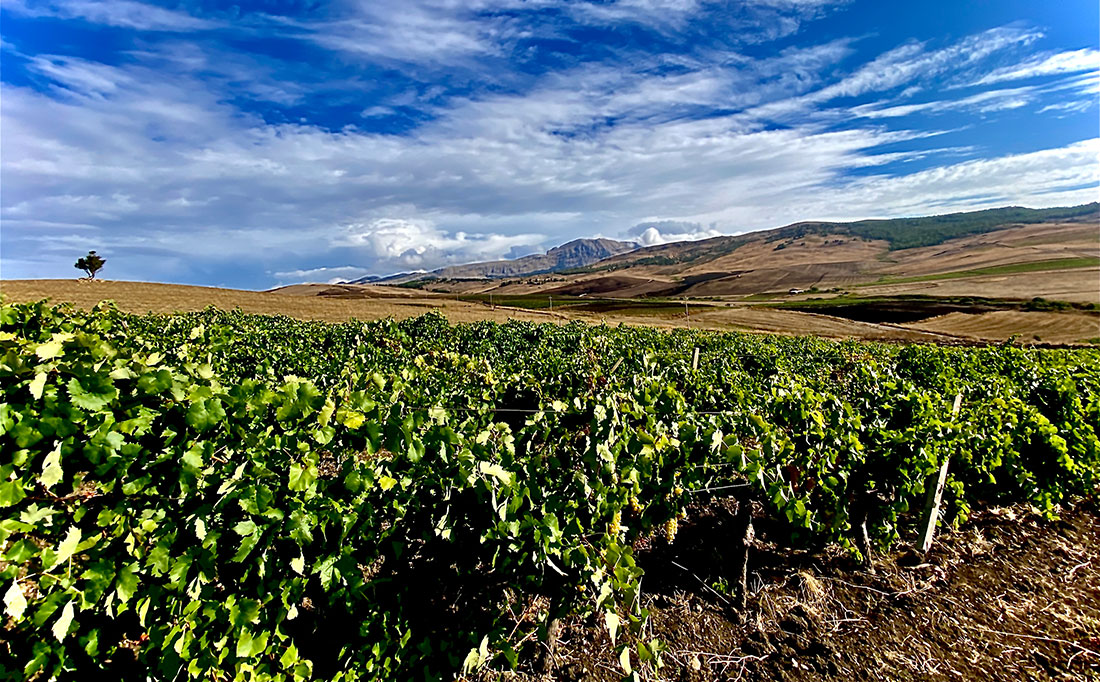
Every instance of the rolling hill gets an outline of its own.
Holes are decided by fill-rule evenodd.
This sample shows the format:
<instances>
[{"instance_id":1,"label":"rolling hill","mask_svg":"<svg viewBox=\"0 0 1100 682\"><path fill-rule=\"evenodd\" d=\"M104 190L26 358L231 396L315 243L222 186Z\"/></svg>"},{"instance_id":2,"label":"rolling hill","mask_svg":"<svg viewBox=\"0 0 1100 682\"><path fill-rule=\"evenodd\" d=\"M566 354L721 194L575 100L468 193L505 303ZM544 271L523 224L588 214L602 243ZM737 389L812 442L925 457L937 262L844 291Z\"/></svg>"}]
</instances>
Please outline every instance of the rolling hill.
<instances>
[{"instance_id":1,"label":"rolling hill","mask_svg":"<svg viewBox=\"0 0 1100 682\"><path fill-rule=\"evenodd\" d=\"M437 277L423 277L405 284L440 293L609 297L616 298L667 297L740 299L754 296L799 295L804 291L877 295L920 293L931 295L984 295L1026 299L1043 296L1072 301L1092 302L1100 299L1100 278L1095 276L1100 260L1100 204L1037 210L1016 207L930 217L836 223L803 222L767 231L642 248L609 257L590 265L557 271L553 276L535 280L503 277L444 281Z\"/></svg>"},{"instance_id":2,"label":"rolling hill","mask_svg":"<svg viewBox=\"0 0 1100 682\"><path fill-rule=\"evenodd\" d=\"M555 271L544 269L570 262L569 248L507 266L524 275L467 277L404 275L401 284L302 284L262 293L147 283L60 280L0 281L0 293L6 300L31 301L47 298L88 307L108 298L132 312L198 310L208 305L311 319L341 320L415 316L434 309L457 321L521 319L533 321L611 323L903 341L970 343L1017 339L1022 343L1100 343L1100 205L1041 211L1010 209L928 218L850 223L800 223L764 232L631 250L583 266ZM453 274L505 272L499 264L476 264ZM597 250L577 249L572 254L583 258Z\"/></svg>"}]
</instances>

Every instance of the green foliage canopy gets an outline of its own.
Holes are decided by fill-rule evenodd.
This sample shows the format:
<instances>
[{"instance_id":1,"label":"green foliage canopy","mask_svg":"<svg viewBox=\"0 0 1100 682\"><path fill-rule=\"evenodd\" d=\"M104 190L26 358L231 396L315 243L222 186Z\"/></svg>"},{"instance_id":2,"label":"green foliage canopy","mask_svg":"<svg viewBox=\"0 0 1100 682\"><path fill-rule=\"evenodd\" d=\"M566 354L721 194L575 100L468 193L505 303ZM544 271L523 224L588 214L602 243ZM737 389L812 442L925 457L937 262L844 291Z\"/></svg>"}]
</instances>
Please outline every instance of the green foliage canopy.
<instances>
[{"instance_id":1,"label":"green foliage canopy","mask_svg":"<svg viewBox=\"0 0 1100 682\"><path fill-rule=\"evenodd\" d=\"M539 622L567 612L600 612L631 674L659 662L660 644L640 637L648 615L637 598L642 572L632 550L637 541L669 530L691 503L731 484L760 505L792 545L833 541L852 550L852 506L872 501L869 529L881 548L912 532L927 476L951 457L946 520L959 521L977 501L1029 501L1052 514L1070 496L1094 494L1100 481L1100 353L999 347L972 349L882 345L697 332L520 323L451 326L441 317L333 325L215 311L168 317L124 315L108 306L86 313L34 304L0 307L0 591L4 591L5 680L32 676L260 680L442 679L486 665L509 667L532 655ZM539 594L552 606L536 619L520 616ZM955 393L965 396L959 416L949 415Z\"/></svg>"}]
</instances>

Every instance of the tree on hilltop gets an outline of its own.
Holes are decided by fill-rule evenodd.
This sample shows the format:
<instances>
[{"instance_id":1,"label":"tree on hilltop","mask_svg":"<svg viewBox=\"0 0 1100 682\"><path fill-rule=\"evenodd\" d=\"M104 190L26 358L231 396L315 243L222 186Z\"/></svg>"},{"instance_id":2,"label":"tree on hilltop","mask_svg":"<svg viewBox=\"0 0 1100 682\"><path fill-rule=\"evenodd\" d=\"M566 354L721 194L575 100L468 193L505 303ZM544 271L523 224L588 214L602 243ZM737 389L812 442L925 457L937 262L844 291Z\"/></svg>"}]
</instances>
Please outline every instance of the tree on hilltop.
<instances>
[{"instance_id":1,"label":"tree on hilltop","mask_svg":"<svg viewBox=\"0 0 1100 682\"><path fill-rule=\"evenodd\" d=\"M89 279L95 279L96 273L104 267L106 260L97 255L96 251L91 250L88 255L77 260L74 266L79 269L87 273Z\"/></svg>"}]
</instances>

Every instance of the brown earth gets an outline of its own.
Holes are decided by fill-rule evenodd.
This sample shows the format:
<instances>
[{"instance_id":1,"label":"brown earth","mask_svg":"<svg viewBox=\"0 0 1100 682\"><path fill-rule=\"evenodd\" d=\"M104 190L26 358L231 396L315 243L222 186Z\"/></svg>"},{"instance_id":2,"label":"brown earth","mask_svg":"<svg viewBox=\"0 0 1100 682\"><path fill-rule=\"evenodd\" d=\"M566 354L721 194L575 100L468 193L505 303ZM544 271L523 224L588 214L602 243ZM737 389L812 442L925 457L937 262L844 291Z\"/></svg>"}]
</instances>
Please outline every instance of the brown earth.
<instances>
[{"instance_id":1,"label":"brown earth","mask_svg":"<svg viewBox=\"0 0 1100 682\"><path fill-rule=\"evenodd\" d=\"M757 542L750 564L751 597L744 613L735 611L721 592L713 588L727 559L720 549L727 534L727 510L696 510L671 547L657 540L653 549L638 551L638 563L645 568L643 606L652 612L652 628L644 637L664 641L663 667L642 669L641 679L698 682L722 680L763 681L863 680L908 681L966 680L999 682L1100 679L1100 515L1093 500L1064 510L1059 521L1046 521L1028 507L996 508L977 513L958 530L940 537L926 558L906 549L876 558L875 574L867 573L841 554L795 552L765 538ZM574 619L564 625L553 675L505 674L517 680L620 680L623 674L604 628L590 619Z\"/></svg>"},{"instance_id":2,"label":"brown earth","mask_svg":"<svg viewBox=\"0 0 1100 682\"><path fill-rule=\"evenodd\" d=\"M7 300L22 302L49 299L55 303L67 302L88 309L103 300L113 300L121 310L140 314L197 311L211 305L228 310L238 308L247 313L288 315L297 318L337 322L353 319L408 318L434 310L456 323L484 320L506 321L510 319L563 323L575 319L591 323L632 324L669 328L684 327L722 331L740 330L827 337L909 341L930 341L946 339L942 332L872 324L818 314L748 307L696 306L686 319L678 308L636 312L616 311L601 315L559 308L552 312L459 301L440 295L409 296L409 290L367 285L348 295L349 286L299 285L274 292L258 292L153 283L63 280L0 280L0 294Z\"/></svg>"},{"instance_id":3,"label":"brown earth","mask_svg":"<svg viewBox=\"0 0 1100 682\"><path fill-rule=\"evenodd\" d=\"M1052 343L1077 343L1100 338L1100 316L1069 313L998 311L978 314L952 313L905 325L909 328L993 341L1000 341L1018 334L1023 341L1040 341Z\"/></svg>"},{"instance_id":4,"label":"brown earth","mask_svg":"<svg viewBox=\"0 0 1100 682\"><path fill-rule=\"evenodd\" d=\"M792 335L811 335L829 338L856 338L870 340L888 340L913 342L946 341L955 339L950 333L939 330L910 329L906 327L862 322L834 316L797 311L775 309L756 306L733 306L698 304L691 307L689 316L685 316L682 309L674 306L657 309L652 312L623 310L602 314L565 311L571 317L594 323L608 323L651 326L667 328L692 328L725 331L744 331L774 333Z\"/></svg>"},{"instance_id":5,"label":"brown earth","mask_svg":"<svg viewBox=\"0 0 1100 682\"><path fill-rule=\"evenodd\" d=\"M412 289L370 284L337 284L303 283L278 287L267 292L281 294L301 296L319 296L333 298L439 298L433 294Z\"/></svg>"},{"instance_id":6,"label":"brown earth","mask_svg":"<svg viewBox=\"0 0 1100 682\"><path fill-rule=\"evenodd\" d=\"M660 246L658 257L687 258L711 248L726 250L693 260L664 265L634 263L652 250L644 250L608 258L597 265L611 269L568 274L556 273L551 277L432 284L428 287L453 292L522 295L587 294L620 297L669 296L738 298L758 294L786 294L790 289L849 290L864 295L891 295L916 294L1030 299L1035 297L1087 303L1100 303L1100 270L1095 264L1100 254L1100 227L1092 221L1007 226L996 231L953 239L935 246L890 251L887 242L838 234L779 239L768 231L735 237ZM931 277L993 267L1041 264L1050 262L1050 266L1032 271L913 282L890 282L911 277ZM1092 264L1074 264L1068 259L1093 259Z\"/></svg>"},{"instance_id":7,"label":"brown earth","mask_svg":"<svg viewBox=\"0 0 1100 682\"><path fill-rule=\"evenodd\" d=\"M988 233L952 240L935 246L901 250L888 255L893 264L881 269L882 273L907 277L1024 263L1031 263L1071 258L1096 257L1100 248L1100 228L1096 224L1068 223L1043 223L1006 228Z\"/></svg>"},{"instance_id":8,"label":"brown earth","mask_svg":"<svg viewBox=\"0 0 1100 682\"><path fill-rule=\"evenodd\" d=\"M615 275L602 276L583 278L571 283L546 289L542 293L549 295L566 295L570 296L593 295L610 295L621 298L628 298L650 296L658 296L668 293L670 289L676 288L676 283L652 278Z\"/></svg>"},{"instance_id":9,"label":"brown earth","mask_svg":"<svg viewBox=\"0 0 1100 682\"><path fill-rule=\"evenodd\" d=\"M300 319L337 322L355 319L367 320L391 317L399 319L418 316L433 310L443 313L453 322L467 322L488 319L495 320L520 319L540 322L561 321L560 317L536 311L496 308L428 294L417 297L404 296L408 290L394 289L393 294L349 298L316 295L317 286L332 288L327 285L303 285L310 294L245 291L181 285L135 282L58 280L0 280L0 293L6 301L23 302L49 299L55 303L67 302L88 309L103 300L113 300L121 310L140 314L196 311L211 305L226 310L238 308L247 313L284 315ZM368 287L369 290L390 289L383 287Z\"/></svg>"},{"instance_id":10,"label":"brown earth","mask_svg":"<svg viewBox=\"0 0 1100 682\"><path fill-rule=\"evenodd\" d=\"M627 324L671 328L683 327L721 331L739 331L909 342L962 342L1002 341L1016 334L1023 342L1080 343L1100 337L1100 319L1094 314L1076 312L1054 313L1007 311L977 315L955 313L905 325L879 324L814 313L746 305L705 302L692 303L688 317L677 304L655 304L651 307L614 309L601 313L558 307L552 312L454 300L447 296L394 287L371 285L296 285L269 292L259 292L154 283L68 280L0 280L0 294L7 300L20 302L48 299L56 303L68 302L87 309L103 300L113 300L122 310L135 313L168 313L200 310L211 305L228 310L238 308L247 313L287 315L291 317L336 322L354 319L409 318L435 310L457 323L485 320L505 321L510 319L561 323L576 319L589 323Z\"/></svg>"},{"instance_id":11,"label":"brown earth","mask_svg":"<svg viewBox=\"0 0 1100 682\"><path fill-rule=\"evenodd\" d=\"M1008 298L1028 300L1037 297L1056 300L1085 303L1100 303L1100 268L1094 267L1077 268L996 275L975 276L917 282L874 284L852 290L862 296L893 296L914 294L945 297L956 296L979 296L991 298Z\"/></svg>"}]
</instances>

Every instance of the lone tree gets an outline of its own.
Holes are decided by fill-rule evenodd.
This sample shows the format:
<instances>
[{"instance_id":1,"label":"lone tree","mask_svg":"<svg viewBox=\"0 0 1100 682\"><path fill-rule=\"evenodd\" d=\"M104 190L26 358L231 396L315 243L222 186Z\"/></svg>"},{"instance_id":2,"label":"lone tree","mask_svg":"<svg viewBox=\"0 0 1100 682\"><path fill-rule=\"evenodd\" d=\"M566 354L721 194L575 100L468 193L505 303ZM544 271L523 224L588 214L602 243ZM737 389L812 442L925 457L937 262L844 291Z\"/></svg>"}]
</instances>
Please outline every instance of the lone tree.
<instances>
[{"instance_id":1,"label":"lone tree","mask_svg":"<svg viewBox=\"0 0 1100 682\"><path fill-rule=\"evenodd\" d=\"M75 267L87 273L89 279L95 279L96 273L104 267L106 261L94 251L89 251L88 255L79 259L75 262Z\"/></svg>"}]
</instances>

